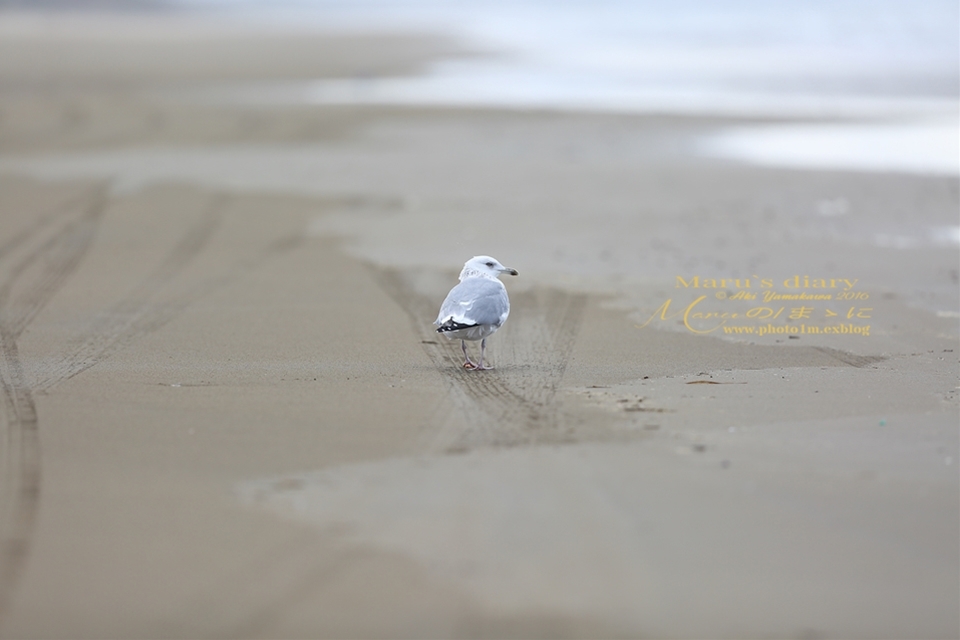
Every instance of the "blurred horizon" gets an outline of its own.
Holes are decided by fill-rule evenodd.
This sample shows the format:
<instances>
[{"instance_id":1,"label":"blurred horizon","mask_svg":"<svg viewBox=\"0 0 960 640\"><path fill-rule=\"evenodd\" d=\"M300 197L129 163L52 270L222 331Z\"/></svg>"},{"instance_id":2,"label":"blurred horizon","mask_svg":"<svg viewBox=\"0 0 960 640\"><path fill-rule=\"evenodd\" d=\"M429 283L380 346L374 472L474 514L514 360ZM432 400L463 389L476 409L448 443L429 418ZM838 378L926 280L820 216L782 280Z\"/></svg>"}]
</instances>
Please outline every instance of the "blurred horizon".
<instances>
[{"instance_id":1,"label":"blurred horizon","mask_svg":"<svg viewBox=\"0 0 960 640\"><path fill-rule=\"evenodd\" d=\"M0 9L95 11L186 15L259 30L291 29L321 32L393 32L442 35L475 56L441 56L421 74L352 76L255 85L221 97L244 101L303 104L363 104L654 113L751 118L852 119L883 124L879 129L851 131L843 145L856 151L855 167L880 160L880 167L906 167L906 156L914 169L956 172L960 145L960 3L948 0L810 0L804 3L751 0L680 0L676 2L603 0L551 3L540 0L495 0L478 5L466 0L149 0L0 0ZM808 132L840 141L842 130ZM814 153L835 157L837 149L825 149ZM807 133L788 131L785 139Z\"/></svg>"},{"instance_id":2,"label":"blurred horizon","mask_svg":"<svg viewBox=\"0 0 960 640\"><path fill-rule=\"evenodd\" d=\"M0 10L51 11L88 11L93 10L116 11L170 10L182 6L168 0L0 0Z\"/></svg>"},{"instance_id":3,"label":"blurred horizon","mask_svg":"<svg viewBox=\"0 0 960 640\"><path fill-rule=\"evenodd\" d=\"M674 93L686 100L697 91L818 96L916 97L958 99L960 91L960 3L942 0L905 3L898 0L812 0L801 3L748 0L680 0L676 2L609 0L549 3L538 0L493 1L480 4L459 0L135 0L0 0L0 9L49 11L170 12L245 23L255 28L282 27L304 29L432 32L452 38L468 49L490 54L474 81L488 81L490 70L523 69L538 78L538 90L557 91L545 84L570 84L580 93L596 93L599 101L622 100L623 87ZM477 71L478 59L453 63Z\"/></svg>"}]
</instances>

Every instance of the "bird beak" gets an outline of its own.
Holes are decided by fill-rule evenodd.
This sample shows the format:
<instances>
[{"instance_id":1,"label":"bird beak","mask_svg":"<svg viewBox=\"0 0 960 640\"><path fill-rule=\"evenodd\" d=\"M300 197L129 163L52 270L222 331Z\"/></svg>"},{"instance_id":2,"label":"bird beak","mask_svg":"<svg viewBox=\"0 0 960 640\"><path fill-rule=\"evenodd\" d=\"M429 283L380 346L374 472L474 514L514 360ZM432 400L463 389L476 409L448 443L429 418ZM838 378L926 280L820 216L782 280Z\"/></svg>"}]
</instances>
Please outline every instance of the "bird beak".
<instances>
[{"instance_id":1,"label":"bird beak","mask_svg":"<svg viewBox=\"0 0 960 640\"><path fill-rule=\"evenodd\" d=\"M518 275L518 271L514 269L510 268L504 268L504 272L505 272L513 276L517 276Z\"/></svg>"}]
</instances>

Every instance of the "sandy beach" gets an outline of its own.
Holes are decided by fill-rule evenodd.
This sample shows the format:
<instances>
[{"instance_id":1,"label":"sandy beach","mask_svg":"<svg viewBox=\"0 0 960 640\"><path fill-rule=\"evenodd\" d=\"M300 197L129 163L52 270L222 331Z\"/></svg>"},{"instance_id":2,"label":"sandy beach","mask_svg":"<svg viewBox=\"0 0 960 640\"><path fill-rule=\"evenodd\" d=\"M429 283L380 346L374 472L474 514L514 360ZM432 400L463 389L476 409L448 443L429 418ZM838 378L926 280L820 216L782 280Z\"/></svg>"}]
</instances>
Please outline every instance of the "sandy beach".
<instances>
[{"instance_id":1,"label":"sandy beach","mask_svg":"<svg viewBox=\"0 0 960 640\"><path fill-rule=\"evenodd\" d=\"M960 370L957 221L960 191L956 175L777 169L697 154L697 140L749 118L482 108L271 104L216 99L219 89L311 79L410 75L447 56L477 55L444 38L408 33L257 32L170 16L27 15L0 11L0 383L3 389L0 514L0 636L9 638L570 637L954 638L960 636ZM431 323L465 259L490 254L521 273L508 281L511 318L489 341L490 372L463 371L458 344L437 336Z\"/></svg>"}]
</instances>

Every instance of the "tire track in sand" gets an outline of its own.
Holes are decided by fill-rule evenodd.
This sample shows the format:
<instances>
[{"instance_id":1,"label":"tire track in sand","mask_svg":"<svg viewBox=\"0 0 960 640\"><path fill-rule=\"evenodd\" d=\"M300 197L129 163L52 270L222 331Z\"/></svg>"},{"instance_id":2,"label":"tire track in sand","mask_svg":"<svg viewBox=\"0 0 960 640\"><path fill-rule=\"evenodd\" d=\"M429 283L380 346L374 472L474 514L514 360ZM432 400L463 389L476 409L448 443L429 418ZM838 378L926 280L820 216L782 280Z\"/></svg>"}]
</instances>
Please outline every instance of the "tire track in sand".
<instances>
[{"instance_id":1,"label":"tire track in sand","mask_svg":"<svg viewBox=\"0 0 960 640\"><path fill-rule=\"evenodd\" d=\"M440 301L418 290L408 272L375 268L375 280L407 314L424 350L443 375L455 415L439 415L441 426L429 447L445 453L458 453L485 446L511 446L570 441L572 429L564 425L564 417L556 396L574 344L587 299L585 295L550 289L511 293L511 317L491 341L487 354L497 367L491 371L476 372L463 369L459 341L449 341L438 335L431 324Z\"/></svg>"},{"instance_id":2,"label":"tire track in sand","mask_svg":"<svg viewBox=\"0 0 960 640\"><path fill-rule=\"evenodd\" d=\"M157 299L167 285L189 266L205 247L220 224L221 215L226 198L215 197L158 266L123 298L99 316L63 349L63 357L38 376L34 389L44 391L92 367L110 354L160 327L177 315L198 296L188 295L160 304Z\"/></svg>"},{"instance_id":3,"label":"tire track in sand","mask_svg":"<svg viewBox=\"0 0 960 640\"><path fill-rule=\"evenodd\" d=\"M40 498L41 463L37 413L32 389L26 380L19 354L18 341L23 331L75 270L90 247L106 204L105 189L100 188L76 214L77 204L71 204L58 211L43 216L33 225L3 245L3 262L12 262L22 246L26 252L12 267L0 269L0 390L3 396L3 417L2 489L0 493L0 617L5 612L28 554ZM57 222L72 213L77 215L57 230Z\"/></svg>"},{"instance_id":4,"label":"tire track in sand","mask_svg":"<svg viewBox=\"0 0 960 640\"><path fill-rule=\"evenodd\" d=\"M301 235L291 235L275 238L254 255L238 260L221 274L199 279L193 286L181 291L164 295L173 281L182 274L205 249L221 224L224 212L229 205L229 199L223 195L216 195L158 266L124 297L101 314L63 349L63 356L38 375L34 388L39 391L45 391L85 371L144 336L161 328L181 314L187 307L222 287L227 286L248 274L267 261L299 246L303 239Z\"/></svg>"},{"instance_id":5,"label":"tire track in sand","mask_svg":"<svg viewBox=\"0 0 960 640\"><path fill-rule=\"evenodd\" d=\"M164 297L165 289L203 252L219 226L228 198L216 195L156 268L132 290L65 345L57 361L29 380L20 361L17 341L21 333L77 267L91 245L107 202L105 187L91 198L75 221L64 224L59 220L67 214L45 214L29 228L3 244L4 255L0 255L0 386L4 399L0 497L0 619L9 603L28 553L40 496L41 464L37 415L34 396L96 365L109 355L165 325L193 303L221 287L229 285L271 259L300 246L302 235L275 237L256 254L238 260L221 274L203 279L187 290ZM8 270L1 269L11 256L28 254Z\"/></svg>"}]
</instances>

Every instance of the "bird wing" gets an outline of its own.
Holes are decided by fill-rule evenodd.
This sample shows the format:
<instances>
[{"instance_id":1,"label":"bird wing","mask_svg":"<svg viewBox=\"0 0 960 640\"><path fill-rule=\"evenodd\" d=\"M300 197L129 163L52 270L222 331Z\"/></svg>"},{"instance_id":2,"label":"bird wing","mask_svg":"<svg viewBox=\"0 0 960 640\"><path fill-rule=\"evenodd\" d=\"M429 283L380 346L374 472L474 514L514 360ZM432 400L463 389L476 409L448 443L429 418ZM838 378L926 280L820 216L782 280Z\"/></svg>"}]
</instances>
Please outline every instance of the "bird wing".
<instances>
[{"instance_id":1,"label":"bird wing","mask_svg":"<svg viewBox=\"0 0 960 640\"><path fill-rule=\"evenodd\" d=\"M484 325L501 325L506 319L509 313L509 301L505 287L500 281L486 278L467 278L451 289L444 301L435 324L440 325L452 319L454 323L465 326Z\"/></svg>"}]
</instances>

